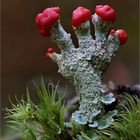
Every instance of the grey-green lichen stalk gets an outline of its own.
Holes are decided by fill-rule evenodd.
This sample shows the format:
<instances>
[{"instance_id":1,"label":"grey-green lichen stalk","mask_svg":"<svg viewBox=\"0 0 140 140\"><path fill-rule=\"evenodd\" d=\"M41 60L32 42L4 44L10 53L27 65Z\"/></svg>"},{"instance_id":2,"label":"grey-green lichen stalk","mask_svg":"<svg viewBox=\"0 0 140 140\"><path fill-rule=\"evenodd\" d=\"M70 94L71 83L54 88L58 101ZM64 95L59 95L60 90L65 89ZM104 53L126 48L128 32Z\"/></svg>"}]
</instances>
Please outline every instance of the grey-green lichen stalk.
<instances>
[{"instance_id":1,"label":"grey-green lichen stalk","mask_svg":"<svg viewBox=\"0 0 140 140\"><path fill-rule=\"evenodd\" d=\"M115 54L118 49L120 44L120 40L118 38L118 33L116 32L110 34L112 23L111 21L105 21L101 19L102 18L95 13L92 17L92 23L94 24L95 34L95 39L91 36L90 27L90 21L88 20L82 23L77 27L73 27L78 40L79 46L77 49L72 42L70 34L66 33L61 25L59 20L55 23L51 29L51 38L57 45L61 49L61 54L54 53L48 53L48 55L53 61L57 63L59 70L57 71L61 74L73 84L76 90L76 92L80 97L80 104L79 109L72 114L72 121L80 125L84 125L88 124L91 127L98 127L98 129L102 129L108 127L113 120L112 116L113 117L116 112L108 112L106 115L103 108L103 104L110 104L115 101L112 93L105 95L102 86L102 78L103 74L107 69L111 61L111 59Z\"/></svg>"}]
</instances>

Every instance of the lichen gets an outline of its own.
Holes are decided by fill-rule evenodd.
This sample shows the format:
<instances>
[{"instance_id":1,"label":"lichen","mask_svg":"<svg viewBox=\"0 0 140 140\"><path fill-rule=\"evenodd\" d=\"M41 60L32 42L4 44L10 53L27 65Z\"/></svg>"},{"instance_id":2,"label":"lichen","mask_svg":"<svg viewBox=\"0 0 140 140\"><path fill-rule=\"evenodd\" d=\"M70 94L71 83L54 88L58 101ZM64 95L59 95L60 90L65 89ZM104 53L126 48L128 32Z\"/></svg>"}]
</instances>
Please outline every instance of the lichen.
<instances>
[{"instance_id":1,"label":"lichen","mask_svg":"<svg viewBox=\"0 0 140 140\"><path fill-rule=\"evenodd\" d=\"M91 36L90 27L90 21L88 20L82 23L77 27L73 27L78 40L79 47L77 49L74 45L71 38L71 35L65 32L65 31L61 25L60 20L57 21L50 30L52 39L57 45L61 49L61 54L53 53L48 54L53 61L57 63L59 70L57 71L70 81L74 86L76 90L76 93L80 96L79 109L72 114L72 121L74 121L78 124L84 125L88 123L90 127L96 126L98 122L100 128L108 126L110 124L108 118L112 121L111 116L106 115L103 108L103 104L110 104L115 101L113 94L105 95L102 89L102 79L103 75L106 71L109 66L112 57L114 56L120 45L120 41L118 37L118 32L111 33L112 21L103 21L101 17L100 17L95 13L92 17L92 24L94 25L95 33L95 39ZM107 124L103 127L102 124ZM95 124L96 121L96 125Z\"/></svg>"}]
</instances>

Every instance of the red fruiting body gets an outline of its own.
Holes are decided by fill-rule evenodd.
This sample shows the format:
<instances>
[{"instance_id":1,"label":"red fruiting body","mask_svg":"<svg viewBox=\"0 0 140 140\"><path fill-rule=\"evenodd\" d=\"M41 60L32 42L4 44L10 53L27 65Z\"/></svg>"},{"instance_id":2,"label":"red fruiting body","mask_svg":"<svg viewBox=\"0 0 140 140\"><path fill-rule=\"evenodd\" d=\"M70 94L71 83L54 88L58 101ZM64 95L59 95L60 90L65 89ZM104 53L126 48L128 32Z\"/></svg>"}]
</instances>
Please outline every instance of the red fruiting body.
<instances>
[{"instance_id":1,"label":"red fruiting body","mask_svg":"<svg viewBox=\"0 0 140 140\"><path fill-rule=\"evenodd\" d=\"M114 22L116 19L116 15L115 10L111 7L107 5L100 5L96 6L96 7L95 11L96 9L96 14L100 17L102 17L100 18L104 21L109 21Z\"/></svg>"},{"instance_id":2,"label":"red fruiting body","mask_svg":"<svg viewBox=\"0 0 140 140\"><path fill-rule=\"evenodd\" d=\"M53 8L48 8L43 11L43 12L38 14L35 19L36 24L41 34L41 35L46 36L50 36L50 30L55 22L59 19L60 15L60 8L58 7L51 7Z\"/></svg>"},{"instance_id":3,"label":"red fruiting body","mask_svg":"<svg viewBox=\"0 0 140 140\"><path fill-rule=\"evenodd\" d=\"M77 27L81 24L85 22L86 22L86 21L91 19L91 15L90 10L87 9L83 7L78 7L77 9L73 11L72 16L72 25L73 27Z\"/></svg>"},{"instance_id":4,"label":"red fruiting body","mask_svg":"<svg viewBox=\"0 0 140 140\"><path fill-rule=\"evenodd\" d=\"M46 55L45 55L47 59L50 58L51 60L51 54L55 53L55 50L52 48L48 48Z\"/></svg>"},{"instance_id":5,"label":"red fruiting body","mask_svg":"<svg viewBox=\"0 0 140 140\"><path fill-rule=\"evenodd\" d=\"M119 42L120 40L120 45L124 44L127 40L128 38L128 36L125 30L119 29L121 30L118 30L116 31L118 36Z\"/></svg>"},{"instance_id":6,"label":"red fruiting body","mask_svg":"<svg viewBox=\"0 0 140 140\"><path fill-rule=\"evenodd\" d=\"M55 50L52 48L48 48L48 49L47 53L51 53L49 54L55 53Z\"/></svg>"},{"instance_id":7,"label":"red fruiting body","mask_svg":"<svg viewBox=\"0 0 140 140\"><path fill-rule=\"evenodd\" d=\"M115 30L111 30L110 34L113 35L116 31Z\"/></svg>"}]
</instances>

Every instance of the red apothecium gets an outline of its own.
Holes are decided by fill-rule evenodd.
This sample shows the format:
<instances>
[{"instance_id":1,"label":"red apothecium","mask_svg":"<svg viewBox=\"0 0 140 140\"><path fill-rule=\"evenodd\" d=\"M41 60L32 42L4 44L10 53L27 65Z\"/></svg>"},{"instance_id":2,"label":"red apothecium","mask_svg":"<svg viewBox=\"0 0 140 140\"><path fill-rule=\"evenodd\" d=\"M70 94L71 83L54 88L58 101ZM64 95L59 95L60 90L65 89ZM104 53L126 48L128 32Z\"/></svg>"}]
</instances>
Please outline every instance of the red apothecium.
<instances>
[{"instance_id":1,"label":"red apothecium","mask_svg":"<svg viewBox=\"0 0 140 140\"><path fill-rule=\"evenodd\" d=\"M120 40L120 45L124 44L127 40L128 38L128 36L125 30L121 29L120 29L116 31L118 36L119 42Z\"/></svg>"},{"instance_id":2,"label":"red apothecium","mask_svg":"<svg viewBox=\"0 0 140 140\"><path fill-rule=\"evenodd\" d=\"M41 34L41 35L46 36L50 36L50 31L53 25L57 20L58 22L58 20L60 16L60 8L58 7L54 7L50 8L46 8L43 12L38 14L35 19L36 25L37 25L39 30Z\"/></svg>"},{"instance_id":3,"label":"red apothecium","mask_svg":"<svg viewBox=\"0 0 140 140\"><path fill-rule=\"evenodd\" d=\"M110 21L114 22L116 19L116 15L115 10L111 7L107 5L100 5L96 6L96 10L95 8L96 14L100 17L102 17L100 18L104 21Z\"/></svg>"},{"instance_id":4,"label":"red apothecium","mask_svg":"<svg viewBox=\"0 0 140 140\"><path fill-rule=\"evenodd\" d=\"M73 11L72 16L72 25L73 27L77 27L81 24L85 22L86 22L86 21L91 19L91 14L90 10L87 9L83 7L78 7L77 9Z\"/></svg>"}]
</instances>

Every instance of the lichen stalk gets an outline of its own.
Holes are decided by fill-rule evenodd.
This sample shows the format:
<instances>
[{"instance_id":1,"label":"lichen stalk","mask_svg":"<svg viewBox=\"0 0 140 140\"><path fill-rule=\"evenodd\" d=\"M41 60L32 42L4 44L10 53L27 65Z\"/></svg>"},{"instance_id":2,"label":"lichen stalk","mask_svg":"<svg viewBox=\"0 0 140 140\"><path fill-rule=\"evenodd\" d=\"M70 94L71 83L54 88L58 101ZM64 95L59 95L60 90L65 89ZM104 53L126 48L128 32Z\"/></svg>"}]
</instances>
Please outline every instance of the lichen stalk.
<instances>
[{"instance_id":1,"label":"lichen stalk","mask_svg":"<svg viewBox=\"0 0 140 140\"><path fill-rule=\"evenodd\" d=\"M107 33L102 32L102 30L98 31L99 34L95 34L96 36L95 40L93 40L91 35L90 32L90 26L89 21L86 21L85 23L74 29L78 39L79 43L79 48L74 48L74 45L73 45L69 35L65 32L63 31L61 26L55 26L61 23L58 22L53 28L52 36L63 53L61 53L61 59L57 61L57 62L59 69L59 73L60 73L66 78L71 81L71 83L75 86L77 94L81 97L79 110L73 113L72 116L72 120L73 120L78 123L82 124L93 123L93 121L95 121L97 116L102 112L103 112L103 109L101 101L102 96L104 96L101 89L102 85L102 76L103 74L106 70L110 62L112 55L113 54L107 55L110 53L115 53L111 50L113 47L109 48L108 43L108 37L104 38L103 34L107 35ZM119 42L112 41L113 45L119 45ZM105 23L106 28L110 27L110 23ZM101 20L100 21L98 26L103 24ZM79 120L79 116L82 120L81 123ZM96 28L96 31L100 29L103 29L101 28ZM97 20L95 24L98 24ZM96 20L94 17L93 21ZM71 52L68 51L71 50ZM108 32L110 31L109 29Z\"/></svg>"},{"instance_id":2,"label":"lichen stalk","mask_svg":"<svg viewBox=\"0 0 140 140\"><path fill-rule=\"evenodd\" d=\"M57 44L61 51L61 54L58 54L55 52L48 53L50 58L57 63L59 70L57 71L61 74L73 84L75 88L77 93L80 97L80 103L79 110L75 111L72 115L72 120L78 124L83 125L87 125L87 124L91 127L98 127L98 129L102 129L108 127L111 123L113 119L112 117L116 112L105 114L103 107L103 104L110 104L115 101L112 92L105 96L102 87L102 78L104 73L108 68L112 58L118 50L119 46L127 41L127 35L125 31L123 30L114 31L116 30L111 31L112 25L116 18L115 12L110 6L106 5L104 6L100 5L96 7L96 13L92 17L92 24L94 25L95 33L95 39L92 38L90 31L90 11L84 7L80 7L76 9L73 13L73 18L72 16L73 24L73 29L77 37L79 46L77 49L72 42L71 35L65 32L61 24L59 19L53 25L50 31L52 40ZM56 13L56 17L59 17L58 12L61 9L57 9ZM39 28L41 23L39 21ZM45 28L43 25L43 29ZM54 8L51 9L54 10Z\"/></svg>"}]
</instances>

